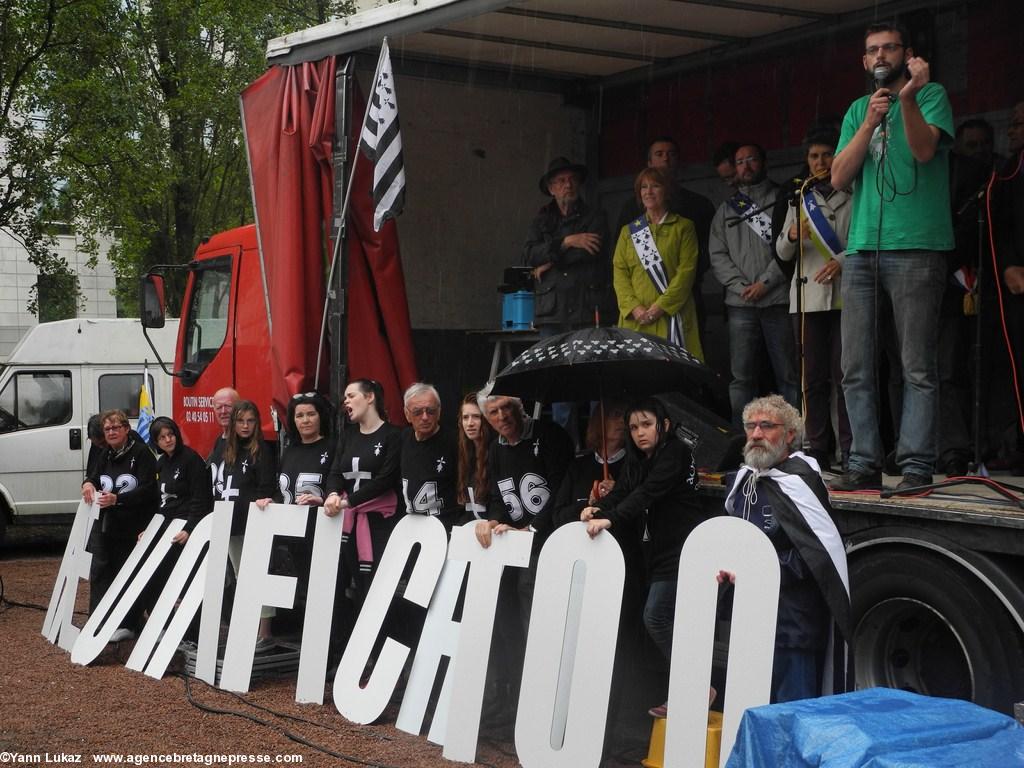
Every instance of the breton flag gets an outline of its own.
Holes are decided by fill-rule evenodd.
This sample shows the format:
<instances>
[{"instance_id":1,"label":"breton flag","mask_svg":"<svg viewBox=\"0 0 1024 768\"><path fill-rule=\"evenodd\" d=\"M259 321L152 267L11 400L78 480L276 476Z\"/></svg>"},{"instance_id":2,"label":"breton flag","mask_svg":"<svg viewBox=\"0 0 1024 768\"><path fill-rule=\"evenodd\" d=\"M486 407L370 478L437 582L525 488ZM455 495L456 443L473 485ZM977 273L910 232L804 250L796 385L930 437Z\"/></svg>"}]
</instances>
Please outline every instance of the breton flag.
<instances>
[{"instance_id":1,"label":"breton flag","mask_svg":"<svg viewBox=\"0 0 1024 768\"><path fill-rule=\"evenodd\" d=\"M154 411L147 384L149 380L148 366L144 368L143 379L139 397L139 416L136 430L144 442L149 443L149 438L150 426L155 417Z\"/></svg>"},{"instance_id":2,"label":"breton flag","mask_svg":"<svg viewBox=\"0 0 1024 768\"><path fill-rule=\"evenodd\" d=\"M405 180L401 137L399 127L396 92L387 39L383 41L371 98L360 138L360 148L375 165L373 177L372 195L374 203L374 230L379 231L385 220L401 213L404 204Z\"/></svg>"}]
</instances>

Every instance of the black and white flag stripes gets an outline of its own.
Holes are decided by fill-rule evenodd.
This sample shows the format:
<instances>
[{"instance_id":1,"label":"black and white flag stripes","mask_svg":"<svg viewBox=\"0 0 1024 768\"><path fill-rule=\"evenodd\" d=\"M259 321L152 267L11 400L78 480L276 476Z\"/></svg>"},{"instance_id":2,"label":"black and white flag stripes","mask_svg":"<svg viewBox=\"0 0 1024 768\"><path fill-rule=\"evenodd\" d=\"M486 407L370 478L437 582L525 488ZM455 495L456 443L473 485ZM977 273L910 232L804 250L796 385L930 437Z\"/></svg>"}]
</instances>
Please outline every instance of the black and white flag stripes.
<instances>
[{"instance_id":1,"label":"black and white flag stripes","mask_svg":"<svg viewBox=\"0 0 1024 768\"><path fill-rule=\"evenodd\" d=\"M401 137L399 127L396 91L390 58L388 43L385 38L382 47L370 103L360 138L360 147L369 159L375 163L372 193L374 204L374 230L379 231L385 220L401 213L404 203L405 179Z\"/></svg>"}]
</instances>

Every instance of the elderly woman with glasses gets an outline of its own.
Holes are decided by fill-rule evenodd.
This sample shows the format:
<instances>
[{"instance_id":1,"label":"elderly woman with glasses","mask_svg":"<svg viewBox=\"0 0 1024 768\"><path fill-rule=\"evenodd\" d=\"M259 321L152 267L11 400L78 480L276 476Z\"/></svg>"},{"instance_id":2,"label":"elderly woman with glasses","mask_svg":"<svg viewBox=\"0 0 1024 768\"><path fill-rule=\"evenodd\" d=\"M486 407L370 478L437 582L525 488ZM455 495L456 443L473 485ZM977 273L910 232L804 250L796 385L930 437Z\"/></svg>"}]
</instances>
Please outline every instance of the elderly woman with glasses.
<instances>
[{"instance_id":1,"label":"elderly woman with glasses","mask_svg":"<svg viewBox=\"0 0 1024 768\"><path fill-rule=\"evenodd\" d=\"M94 611L130 554L141 532L158 506L159 496L156 475L156 460L138 433L131 429L127 415L121 410L109 410L99 415L107 447L82 486L83 501L100 507L99 518L92 528L88 548L92 555L90 567L90 612ZM111 639L115 642L132 638L141 626L141 604L136 604Z\"/></svg>"}]
</instances>

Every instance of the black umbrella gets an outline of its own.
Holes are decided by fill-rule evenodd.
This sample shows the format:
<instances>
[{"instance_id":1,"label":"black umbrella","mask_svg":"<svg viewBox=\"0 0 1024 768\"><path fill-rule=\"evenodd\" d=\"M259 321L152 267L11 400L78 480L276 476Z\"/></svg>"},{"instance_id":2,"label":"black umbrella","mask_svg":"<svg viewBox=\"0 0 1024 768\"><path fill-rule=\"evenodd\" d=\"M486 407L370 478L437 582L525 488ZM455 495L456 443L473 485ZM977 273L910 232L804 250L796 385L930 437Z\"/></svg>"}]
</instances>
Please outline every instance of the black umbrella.
<instances>
[{"instance_id":1,"label":"black umbrella","mask_svg":"<svg viewBox=\"0 0 1024 768\"><path fill-rule=\"evenodd\" d=\"M561 334L543 339L518 356L496 376L492 394L500 394L547 402L588 400L615 397L627 399L669 391L696 391L701 384L720 385L720 379L714 371L685 350L662 338L618 327L596 327Z\"/></svg>"}]
</instances>

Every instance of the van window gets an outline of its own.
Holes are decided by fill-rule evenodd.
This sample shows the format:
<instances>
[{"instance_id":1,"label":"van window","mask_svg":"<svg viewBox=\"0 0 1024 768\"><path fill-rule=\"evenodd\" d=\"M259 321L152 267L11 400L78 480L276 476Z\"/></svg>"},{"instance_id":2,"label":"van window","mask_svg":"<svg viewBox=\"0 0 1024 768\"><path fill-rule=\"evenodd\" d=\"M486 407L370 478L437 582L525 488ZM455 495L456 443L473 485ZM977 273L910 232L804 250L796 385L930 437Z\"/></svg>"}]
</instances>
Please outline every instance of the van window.
<instances>
[{"instance_id":1,"label":"van window","mask_svg":"<svg viewBox=\"0 0 1024 768\"><path fill-rule=\"evenodd\" d=\"M194 285L187 316L187 328L185 336L184 365L192 371L199 372L209 364L223 345L227 332L231 274L231 261L229 256L210 260L194 271Z\"/></svg>"},{"instance_id":2,"label":"van window","mask_svg":"<svg viewBox=\"0 0 1024 768\"><path fill-rule=\"evenodd\" d=\"M73 410L70 371L28 371L15 374L0 393L0 433L65 424L71 421Z\"/></svg>"},{"instance_id":3,"label":"van window","mask_svg":"<svg viewBox=\"0 0 1024 768\"><path fill-rule=\"evenodd\" d=\"M113 409L119 409L124 411L131 420L139 417L139 400L142 377L141 373L135 374L109 374L101 375L99 379L99 408L101 412ZM148 382L150 398L154 408L158 405L155 401L153 375L148 375Z\"/></svg>"}]
</instances>

